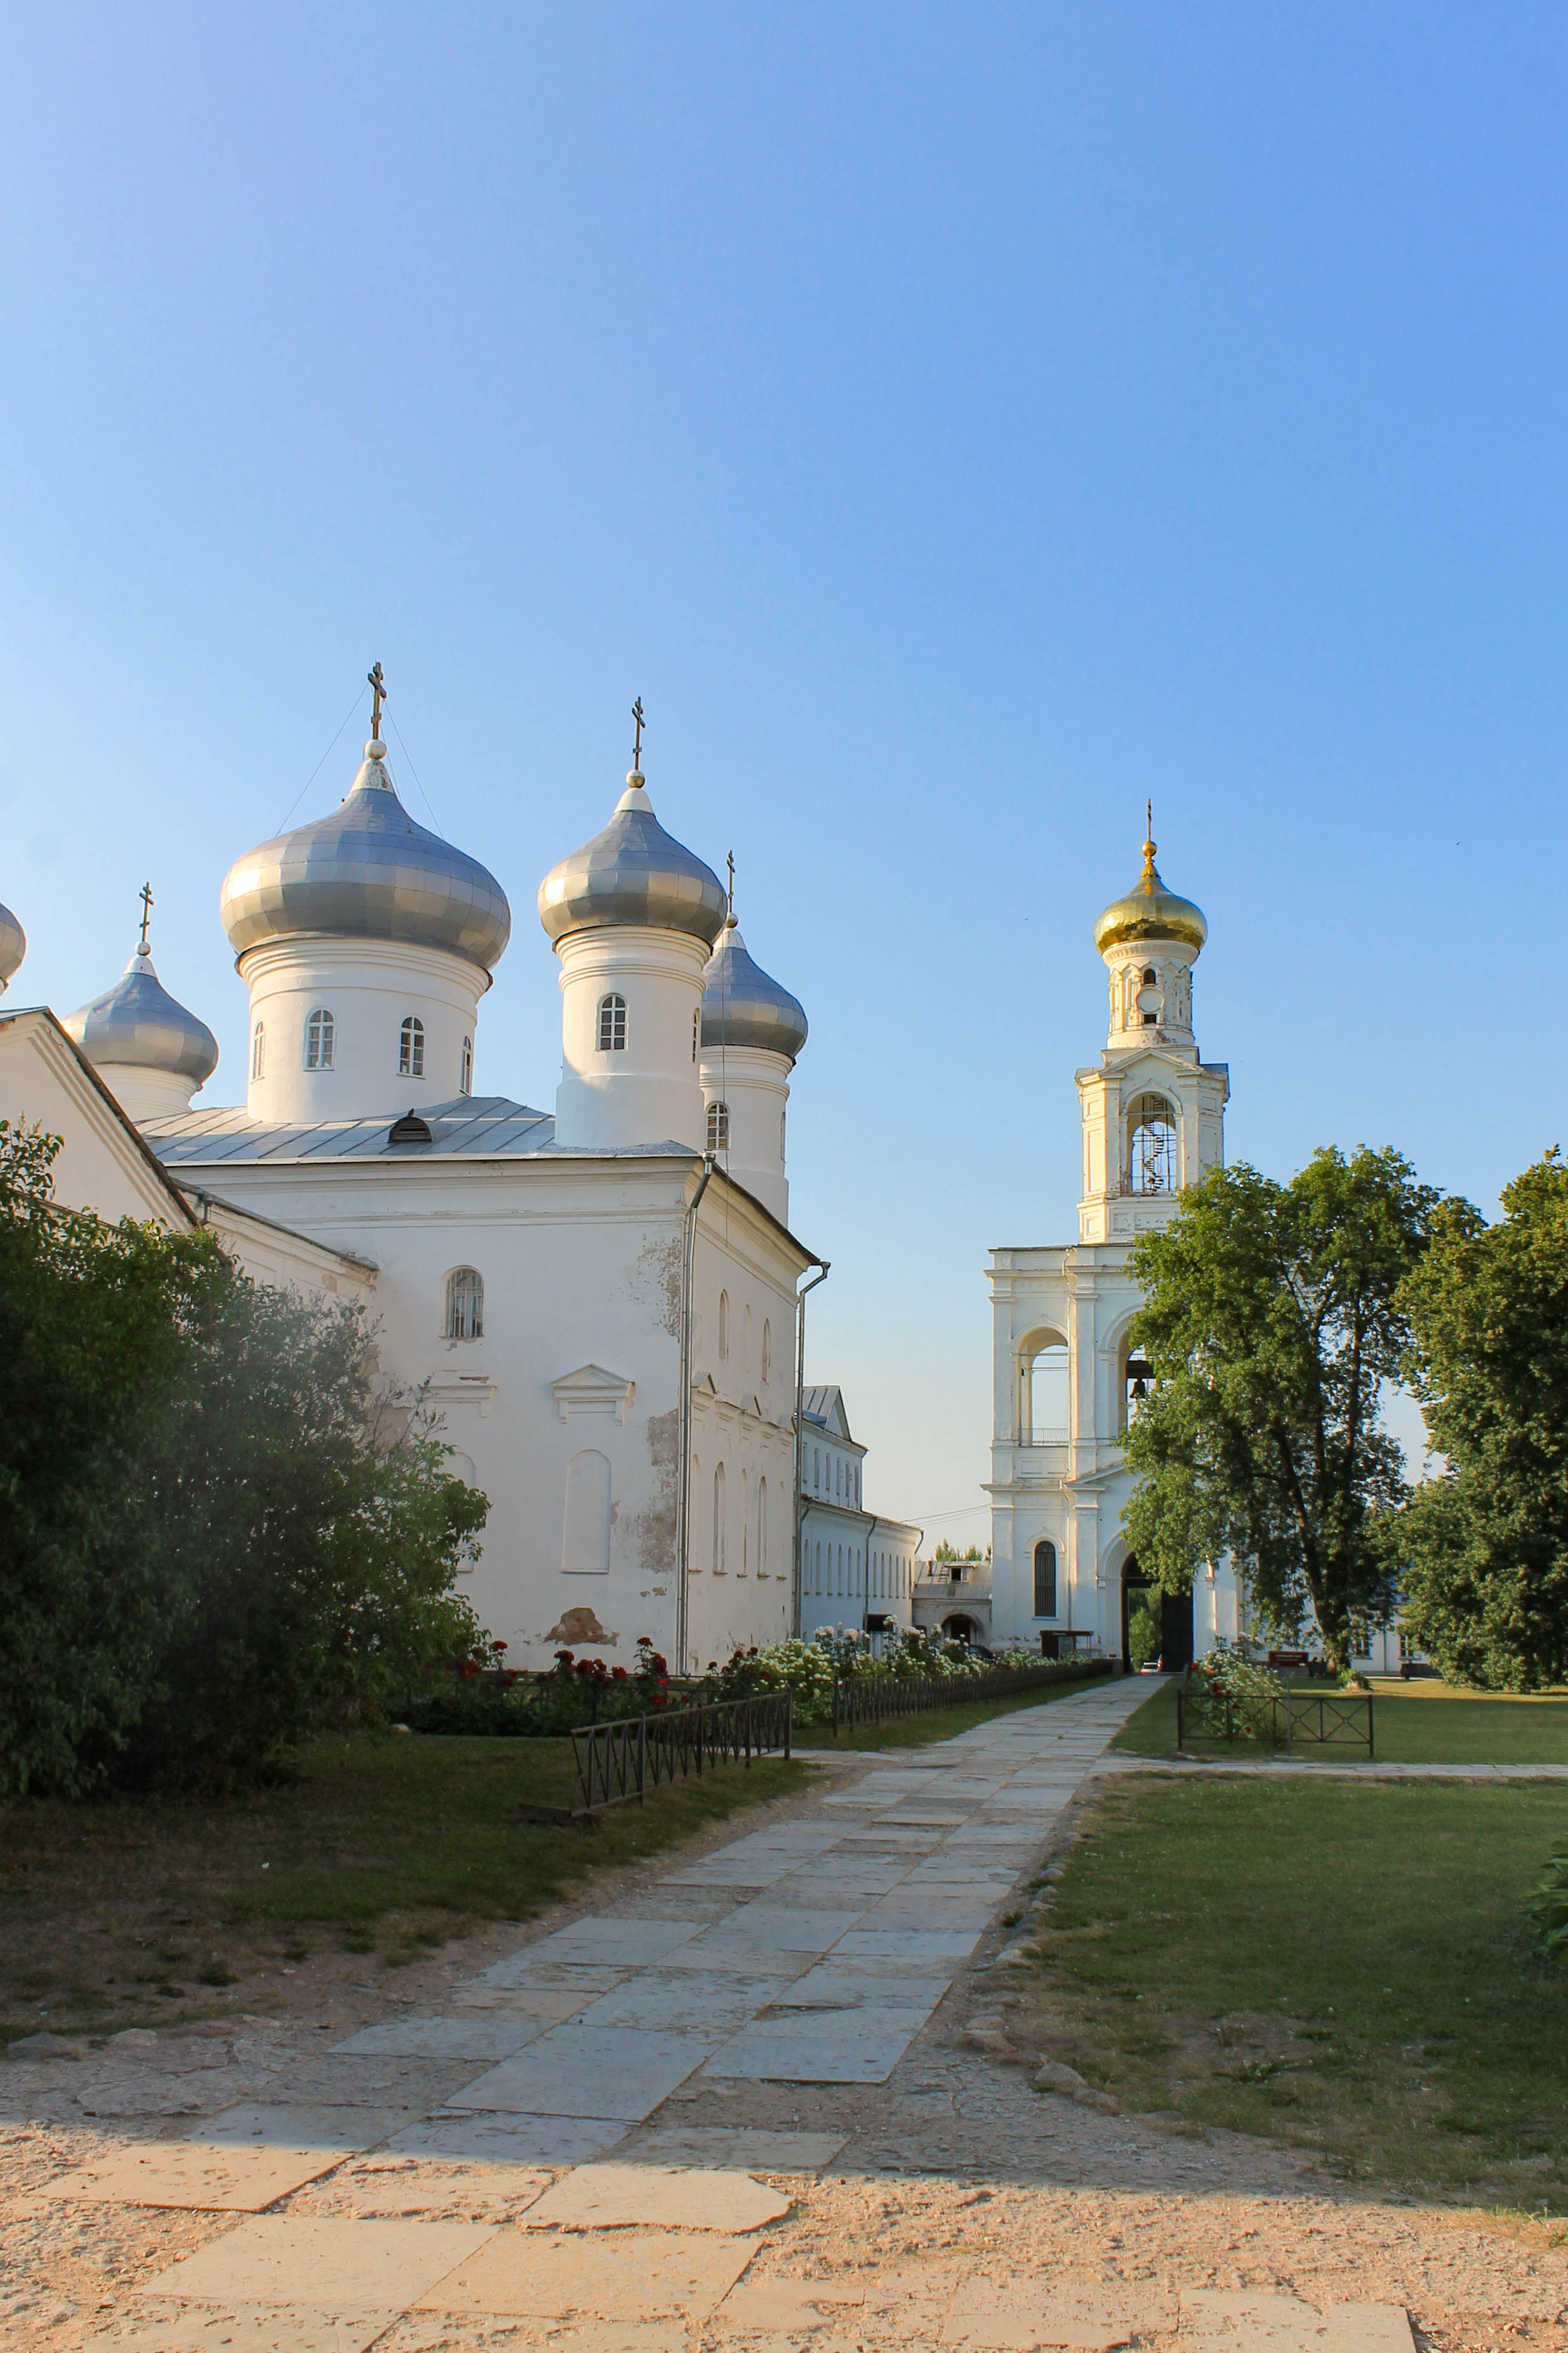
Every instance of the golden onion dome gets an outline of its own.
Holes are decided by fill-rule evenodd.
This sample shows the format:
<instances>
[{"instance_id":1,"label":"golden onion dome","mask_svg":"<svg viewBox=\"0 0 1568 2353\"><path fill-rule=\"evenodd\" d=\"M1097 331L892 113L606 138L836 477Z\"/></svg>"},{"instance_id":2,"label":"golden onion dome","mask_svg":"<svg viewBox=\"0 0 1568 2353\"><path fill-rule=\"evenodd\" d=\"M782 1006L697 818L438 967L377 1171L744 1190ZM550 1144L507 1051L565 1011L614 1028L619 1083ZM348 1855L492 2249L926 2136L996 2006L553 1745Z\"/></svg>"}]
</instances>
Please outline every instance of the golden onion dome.
<instances>
[{"instance_id":1,"label":"golden onion dome","mask_svg":"<svg viewBox=\"0 0 1568 2353\"><path fill-rule=\"evenodd\" d=\"M1143 871L1133 889L1104 908L1094 924L1094 944L1100 954L1123 942L1178 941L1201 951L1207 937L1206 920L1195 903L1166 889L1154 864L1156 844L1150 837L1143 842Z\"/></svg>"}]
</instances>

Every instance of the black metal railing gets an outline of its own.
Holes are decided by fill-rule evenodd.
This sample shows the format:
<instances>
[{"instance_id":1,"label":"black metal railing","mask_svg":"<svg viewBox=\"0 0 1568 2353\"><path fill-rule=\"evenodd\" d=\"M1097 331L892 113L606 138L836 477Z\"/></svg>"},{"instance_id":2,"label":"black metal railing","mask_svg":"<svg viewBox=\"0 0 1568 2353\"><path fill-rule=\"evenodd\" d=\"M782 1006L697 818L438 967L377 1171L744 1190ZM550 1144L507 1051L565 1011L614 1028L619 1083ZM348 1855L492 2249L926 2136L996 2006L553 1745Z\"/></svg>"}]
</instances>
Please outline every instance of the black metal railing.
<instances>
[{"instance_id":1,"label":"black metal railing","mask_svg":"<svg viewBox=\"0 0 1568 2353\"><path fill-rule=\"evenodd\" d=\"M643 1799L649 1789L736 1761L749 1769L753 1756L781 1754L787 1760L792 1749L794 1694L788 1687L780 1692L724 1702L708 1703L597 1723L572 1729L574 1777L572 1799L565 1808L525 1801L519 1808L520 1820L555 1822L591 1820L612 1806Z\"/></svg>"},{"instance_id":2,"label":"black metal railing","mask_svg":"<svg viewBox=\"0 0 1568 2353\"><path fill-rule=\"evenodd\" d=\"M1369 1761L1375 1761L1373 1694L1304 1694L1288 1690L1283 1695L1247 1699L1192 1683L1193 1668L1184 1672L1176 1693L1177 1751L1185 1751L1194 1740L1231 1746L1242 1741L1289 1752L1303 1746L1363 1751Z\"/></svg>"},{"instance_id":3,"label":"black metal railing","mask_svg":"<svg viewBox=\"0 0 1568 2353\"><path fill-rule=\"evenodd\" d=\"M1091 1667L1068 1662L1054 1662L1022 1670L995 1669L944 1677L854 1676L834 1683L832 1736L860 1724L874 1724L933 1708L966 1705L979 1700L1022 1693L1060 1683L1091 1680L1093 1674L1110 1672L1109 1666L1096 1661Z\"/></svg>"}]
</instances>

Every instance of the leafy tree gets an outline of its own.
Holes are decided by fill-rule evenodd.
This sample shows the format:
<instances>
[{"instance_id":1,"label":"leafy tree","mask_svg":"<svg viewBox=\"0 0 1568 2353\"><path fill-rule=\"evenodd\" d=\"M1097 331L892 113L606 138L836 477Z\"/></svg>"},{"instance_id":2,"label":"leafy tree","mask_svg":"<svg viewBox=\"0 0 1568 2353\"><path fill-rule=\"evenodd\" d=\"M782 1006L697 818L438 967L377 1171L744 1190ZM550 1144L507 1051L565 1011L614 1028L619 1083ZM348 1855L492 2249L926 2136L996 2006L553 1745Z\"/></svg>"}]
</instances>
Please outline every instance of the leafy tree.
<instances>
[{"instance_id":1,"label":"leafy tree","mask_svg":"<svg viewBox=\"0 0 1568 2353\"><path fill-rule=\"evenodd\" d=\"M1531 1690L1568 1680L1568 1171L1555 1148L1504 1189L1502 1219L1489 1227L1466 1205L1453 1204L1438 1217L1431 1248L1405 1292L1414 1335L1409 1374L1447 1470L1418 1491L1404 1517L1410 1556L1405 1587L1405 1624L1449 1678L1498 1689Z\"/></svg>"},{"instance_id":2,"label":"leafy tree","mask_svg":"<svg viewBox=\"0 0 1568 2353\"><path fill-rule=\"evenodd\" d=\"M287 1745L322 1725L370 1715L438 1657L470 1648L479 1630L451 1582L485 1518L486 1501L444 1473L441 1447L406 1408L390 1409L374 1384L373 1336L363 1313L343 1302L309 1303L251 1284L207 1236L181 1236L61 1209L51 1197L57 1140L0 1123L0 1792L79 1791L111 1782L223 1781L257 1775Z\"/></svg>"},{"instance_id":3,"label":"leafy tree","mask_svg":"<svg viewBox=\"0 0 1568 2353\"><path fill-rule=\"evenodd\" d=\"M1130 1263L1146 1295L1131 1335L1156 1377L1128 1431L1126 1459L1140 1479L1122 1520L1141 1567L1154 1586L1185 1592L1199 1564L1230 1550L1262 1620L1280 1636L1294 1636L1310 1604L1331 1662L1344 1667L1352 1651L1352 1621L1386 1619L1394 1589L1394 1514L1406 1494L1398 1444L1380 1424L1379 1385L1398 1373L1409 1334L1400 1287L1420 1258L1438 1198L1395 1151L1362 1149L1350 1159L1325 1148L1287 1186L1243 1164L1216 1170L1184 1195L1168 1228L1139 1238Z\"/></svg>"}]
</instances>

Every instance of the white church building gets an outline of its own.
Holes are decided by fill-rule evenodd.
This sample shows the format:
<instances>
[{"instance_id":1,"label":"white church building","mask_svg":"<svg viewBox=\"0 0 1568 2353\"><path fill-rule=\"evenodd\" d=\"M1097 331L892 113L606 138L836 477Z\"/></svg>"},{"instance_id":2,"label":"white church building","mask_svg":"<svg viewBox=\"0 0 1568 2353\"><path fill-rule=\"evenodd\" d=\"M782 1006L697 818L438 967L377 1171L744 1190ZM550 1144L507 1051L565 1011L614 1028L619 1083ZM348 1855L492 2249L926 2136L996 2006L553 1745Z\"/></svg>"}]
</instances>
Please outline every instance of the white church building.
<instances>
[{"instance_id":1,"label":"white church building","mask_svg":"<svg viewBox=\"0 0 1568 2353\"><path fill-rule=\"evenodd\" d=\"M468 1589L479 1617L519 1665L547 1665L558 1645L626 1662L645 1634L678 1670L784 1636L798 1623L795 1434L800 1278L823 1262L790 1231L785 1112L806 1016L748 955L719 876L659 825L637 763L602 828L543 878L537 913L558 958L563 1060L552 1113L478 1088L479 1009L511 930L506 893L484 866L414 822L399 800L380 734L379 665L371 742L340 807L239 857L222 887L221 913L249 1000L245 1104L207 1110L191 1101L217 1062L213 1035L161 987L143 941L119 983L61 1026L42 1009L0 1021L0 1115L79 1129L89 1103L121 1173L106 1195L101 1152L75 1194L114 1216L126 1198L216 1225L251 1271L363 1299L377 1320L383 1368L440 1416L457 1472L489 1495L490 1514ZM21 926L0 910L0 984L21 961Z\"/></svg>"},{"instance_id":2,"label":"white church building","mask_svg":"<svg viewBox=\"0 0 1568 2353\"><path fill-rule=\"evenodd\" d=\"M994 1316L994 1434L992 1452L992 1641L1125 1658L1128 1609L1141 1582L1120 1524L1132 1485L1121 1442L1146 1375L1127 1336L1142 1299L1127 1266L1134 1240L1170 1219L1181 1191L1223 1162L1227 1066L1202 1061L1193 1029L1193 970L1207 935L1204 913L1161 881L1150 838L1137 884L1100 913L1092 936L1109 971L1109 1034L1098 1062L1076 1072L1082 1139L1082 1187L1076 1243L994 1249L988 1270ZM1226 1562L1199 1574L1192 1602L1164 1601L1164 1662L1180 1665L1217 1636L1237 1639L1239 1599Z\"/></svg>"}]
</instances>

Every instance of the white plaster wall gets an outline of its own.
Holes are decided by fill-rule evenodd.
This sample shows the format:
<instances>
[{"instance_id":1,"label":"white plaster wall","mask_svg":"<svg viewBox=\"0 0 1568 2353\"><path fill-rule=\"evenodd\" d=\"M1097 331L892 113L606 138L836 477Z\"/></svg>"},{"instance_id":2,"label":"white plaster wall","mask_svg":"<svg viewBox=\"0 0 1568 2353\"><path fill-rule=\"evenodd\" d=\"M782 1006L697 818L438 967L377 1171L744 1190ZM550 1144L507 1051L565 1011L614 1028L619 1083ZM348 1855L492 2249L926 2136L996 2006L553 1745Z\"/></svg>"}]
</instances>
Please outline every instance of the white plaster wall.
<instances>
[{"instance_id":1,"label":"white plaster wall","mask_svg":"<svg viewBox=\"0 0 1568 2353\"><path fill-rule=\"evenodd\" d=\"M563 1003L563 1074L556 1099L556 1141L574 1148L615 1148L672 1140L700 1152L704 1143L705 1110L695 1039L708 950L697 937L663 930L616 926L574 933L556 944ZM626 1044L620 1051L598 1050L600 1000L612 993L621 995L626 1005Z\"/></svg>"},{"instance_id":2,"label":"white plaster wall","mask_svg":"<svg viewBox=\"0 0 1568 2353\"><path fill-rule=\"evenodd\" d=\"M692 1164L679 1159L582 1161L547 1156L531 1161L425 1159L258 1165L226 1161L220 1171L187 1172L268 1217L375 1261L383 1366L410 1388L427 1383L426 1400L445 1419L444 1436L491 1502L481 1556L465 1585L483 1624L508 1641L512 1664L545 1666L562 1642L626 1664L644 1632L675 1662L679 1332L684 1208ZM689 1630L704 1660L734 1644L773 1639L788 1620L793 1388L793 1257L759 1217L710 1186L699 1223L694 1293L715 1303L721 1288L752 1309L755 1346L765 1311L773 1358L765 1385L756 1365L744 1409L738 1366L725 1367L736 1472L766 1471L770 1504L769 1576L731 1579L722 1605L699 1604L694 1577ZM574 1454L600 1451L611 1464L609 1566L603 1574L574 1573L564 1563L567 1472ZM471 1264L485 1282L483 1338L452 1341L443 1332L447 1276ZM551 1385L590 1366L614 1377L563 1395ZM691 1513L694 1553L703 1524L699 1479ZM700 1416L694 1417L694 1451L704 1452Z\"/></svg>"},{"instance_id":3,"label":"white plaster wall","mask_svg":"<svg viewBox=\"0 0 1568 2353\"><path fill-rule=\"evenodd\" d=\"M177 1115L190 1108L195 1091L189 1079L141 1066L95 1061L94 1068L128 1117L136 1124L153 1119Z\"/></svg>"},{"instance_id":4,"label":"white plaster wall","mask_svg":"<svg viewBox=\"0 0 1568 2353\"><path fill-rule=\"evenodd\" d=\"M69 1042L42 1009L19 1009L0 1014L0 1114L14 1124L35 1124L64 1140L53 1165L55 1197L64 1207L90 1210L110 1223L127 1217L182 1231L194 1222L156 1166L79 1064Z\"/></svg>"},{"instance_id":5,"label":"white plaster wall","mask_svg":"<svg viewBox=\"0 0 1568 2353\"><path fill-rule=\"evenodd\" d=\"M460 1092L463 1039L477 1039L477 1007L489 976L469 960L438 950L393 943L323 937L286 939L246 950L237 963L251 996L247 1046L247 1115L258 1123L307 1124L384 1114L391 1121L409 1109L449 1101ZM333 1068L311 1071L304 1067L309 1015L321 1007L333 1013ZM401 1023L412 1014L425 1024L424 1077L399 1074ZM263 1076L253 1078L255 1027L259 1019L266 1029Z\"/></svg>"}]
</instances>

